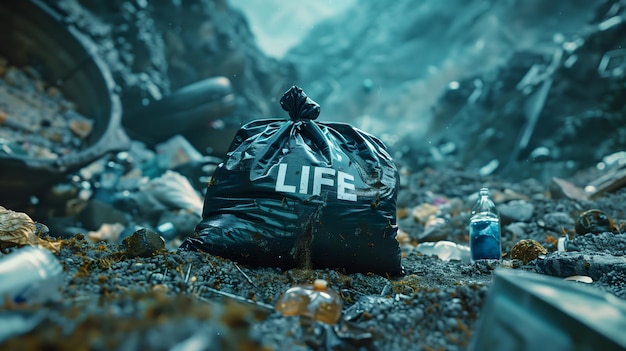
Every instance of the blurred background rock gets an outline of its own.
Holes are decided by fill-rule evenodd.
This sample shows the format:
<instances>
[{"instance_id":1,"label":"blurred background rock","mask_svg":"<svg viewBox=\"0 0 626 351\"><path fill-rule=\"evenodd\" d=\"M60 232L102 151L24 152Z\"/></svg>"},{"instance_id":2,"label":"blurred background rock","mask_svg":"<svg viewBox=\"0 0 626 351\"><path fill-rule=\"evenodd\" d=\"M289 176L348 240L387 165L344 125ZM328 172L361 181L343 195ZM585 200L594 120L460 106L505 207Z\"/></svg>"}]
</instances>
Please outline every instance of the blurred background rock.
<instances>
[{"instance_id":1,"label":"blurred background rock","mask_svg":"<svg viewBox=\"0 0 626 351\"><path fill-rule=\"evenodd\" d=\"M229 131L219 135L227 145L236 127L247 120L284 115L276 100L290 85L299 85L322 106L321 120L345 121L384 139L397 159L411 168L434 167L463 167L483 175L498 174L515 179L534 177L541 180L574 174L580 168L593 166L607 155L623 149L626 142L623 95L624 83L622 48L625 26L622 19L624 5L619 1L496 1L482 0L445 2L400 0L389 3L353 0L288 2L205 0L151 2L114 0L106 3L69 0L50 1L98 42L122 90L122 99L127 115L189 84L211 77L224 76L232 83L236 108L211 121L211 126ZM203 153L202 135L211 135L209 129L185 134ZM611 66L600 69L603 59Z\"/></svg>"}]
</instances>

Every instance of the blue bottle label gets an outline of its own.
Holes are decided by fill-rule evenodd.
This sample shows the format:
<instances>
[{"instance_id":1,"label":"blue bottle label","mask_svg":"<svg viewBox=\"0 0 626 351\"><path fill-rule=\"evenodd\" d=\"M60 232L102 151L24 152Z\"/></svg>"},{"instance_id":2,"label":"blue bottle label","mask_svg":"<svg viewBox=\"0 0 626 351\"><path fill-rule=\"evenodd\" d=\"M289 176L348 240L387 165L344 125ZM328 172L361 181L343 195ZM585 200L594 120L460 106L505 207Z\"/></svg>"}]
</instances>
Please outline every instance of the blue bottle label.
<instances>
[{"instance_id":1,"label":"blue bottle label","mask_svg":"<svg viewBox=\"0 0 626 351\"><path fill-rule=\"evenodd\" d=\"M501 241L499 220L487 218L487 219L470 220L470 247L472 260L487 259L501 259Z\"/></svg>"}]
</instances>

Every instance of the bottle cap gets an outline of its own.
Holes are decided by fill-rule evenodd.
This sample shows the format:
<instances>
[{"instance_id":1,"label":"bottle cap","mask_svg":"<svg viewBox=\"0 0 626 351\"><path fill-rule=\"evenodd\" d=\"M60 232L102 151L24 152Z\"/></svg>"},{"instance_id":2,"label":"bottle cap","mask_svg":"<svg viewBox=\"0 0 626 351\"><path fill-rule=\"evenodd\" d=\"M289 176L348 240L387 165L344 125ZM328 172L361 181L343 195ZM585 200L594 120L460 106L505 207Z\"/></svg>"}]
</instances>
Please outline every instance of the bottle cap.
<instances>
[{"instance_id":1,"label":"bottle cap","mask_svg":"<svg viewBox=\"0 0 626 351\"><path fill-rule=\"evenodd\" d=\"M313 287L315 291L322 291L327 289L327 281L323 279L316 279L314 282Z\"/></svg>"}]
</instances>

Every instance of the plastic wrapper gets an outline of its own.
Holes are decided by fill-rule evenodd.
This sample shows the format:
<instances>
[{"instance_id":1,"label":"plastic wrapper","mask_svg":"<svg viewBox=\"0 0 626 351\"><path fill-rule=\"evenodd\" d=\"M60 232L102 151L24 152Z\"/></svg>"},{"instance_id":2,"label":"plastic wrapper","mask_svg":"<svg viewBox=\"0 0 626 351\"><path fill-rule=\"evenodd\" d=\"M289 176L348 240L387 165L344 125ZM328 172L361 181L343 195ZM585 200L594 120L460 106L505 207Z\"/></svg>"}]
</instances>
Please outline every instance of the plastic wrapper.
<instances>
[{"instance_id":1,"label":"plastic wrapper","mask_svg":"<svg viewBox=\"0 0 626 351\"><path fill-rule=\"evenodd\" d=\"M402 275L399 244L396 239L396 199L399 179L396 166L379 139L344 123L315 123L321 108L298 87L293 87L280 99L281 106L290 114L290 120L270 119L250 122L240 129L230 147L227 158L215 171L207 189L203 210L203 219L196 228L196 233L184 242L181 248L200 250L245 263L285 268L330 268L350 272L370 272L381 274Z\"/></svg>"}]
</instances>

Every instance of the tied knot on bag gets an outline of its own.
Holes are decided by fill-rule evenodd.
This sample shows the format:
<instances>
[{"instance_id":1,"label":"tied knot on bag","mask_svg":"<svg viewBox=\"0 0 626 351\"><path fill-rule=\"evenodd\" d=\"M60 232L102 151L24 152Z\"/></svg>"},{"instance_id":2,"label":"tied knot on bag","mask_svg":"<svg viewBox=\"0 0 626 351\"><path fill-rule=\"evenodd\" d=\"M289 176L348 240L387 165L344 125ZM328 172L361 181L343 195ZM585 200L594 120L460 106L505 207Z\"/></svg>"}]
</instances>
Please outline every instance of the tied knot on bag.
<instances>
[{"instance_id":1,"label":"tied knot on bag","mask_svg":"<svg viewBox=\"0 0 626 351\"><path fill-rule=\"evenodd\" d=\"M288 112L292 121L297 121L305 119L314 120L320 115L320 105L308 97L300 87L292 86L283 96L280 101L280 104L283 109Z\"/></svg>"}]
</instances>

